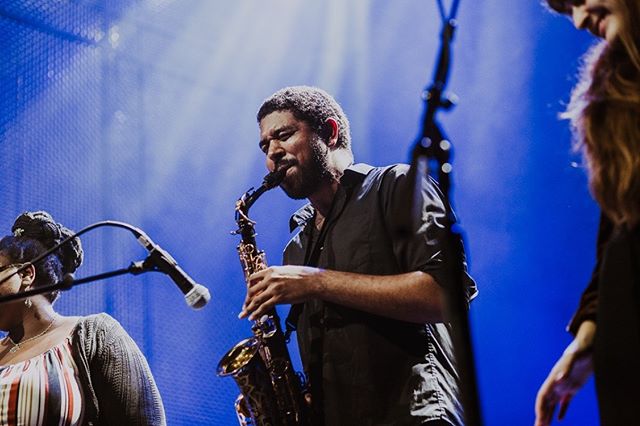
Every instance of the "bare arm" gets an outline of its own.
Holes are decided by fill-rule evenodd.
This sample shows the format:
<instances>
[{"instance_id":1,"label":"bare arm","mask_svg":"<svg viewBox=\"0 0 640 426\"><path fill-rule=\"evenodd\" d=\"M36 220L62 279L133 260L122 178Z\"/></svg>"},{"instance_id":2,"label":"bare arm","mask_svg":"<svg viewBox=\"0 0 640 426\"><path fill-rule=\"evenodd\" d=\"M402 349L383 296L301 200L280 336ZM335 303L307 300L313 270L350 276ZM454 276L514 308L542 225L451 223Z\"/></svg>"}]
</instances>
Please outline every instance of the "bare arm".
<instances>
[{"instance_id":1,"label":"bare arm","mask_svg":"<svg viewBox=\"0 0 640 426\"><path fill-rule=\"evenodd\" d=\"M538 391L535 405L536 419L535 426L548 426L551 422L558 403L559 409L558 419L562 419L572 398L582 387L593 372L592 355L592 349L596 326L593 321L584 321L580 326L576 336L553 367L548 376Z\"/></svg>"},{"instance_id":2,"label":"bare arm","mask_svg":"<svg viewBox=\"0 0 640 426\"><path fill-rule=\"evenodd\" d=\"M386 276L368 275L291 265L271 267L250 276L250 284L240 317L258 318L277 304L298 303L313 299L318 299L389 318L418 323L443 321L443 312L442 289L430 274L418 271Z\"/></svg>"}]
</instances>

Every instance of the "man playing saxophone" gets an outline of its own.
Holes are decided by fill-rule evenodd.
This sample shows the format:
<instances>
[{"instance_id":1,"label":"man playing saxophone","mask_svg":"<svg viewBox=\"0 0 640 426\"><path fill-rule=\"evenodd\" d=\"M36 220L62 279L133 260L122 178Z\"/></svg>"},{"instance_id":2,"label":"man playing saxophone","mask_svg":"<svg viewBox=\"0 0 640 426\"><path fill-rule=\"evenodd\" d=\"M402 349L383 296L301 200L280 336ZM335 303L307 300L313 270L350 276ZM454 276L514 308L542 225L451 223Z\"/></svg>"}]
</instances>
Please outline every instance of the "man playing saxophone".
<instances>
[{"instance_id":1,"label":"man playing saxophone","mask_svg":"<svg viewBox=\"0 0 640 426\"><path fill-rule=\"evenodd\" d=\"M278 304L295 304L288 322L295 324L303 365L310 384L313 423L319 425L463 425L463 417L449 325L444 321L444 287L451 280L445 272L446 261L439 247L444 236L445 207L439 190L433 182L424 177L417 201L423 206L416 232L407 238L395 236L398 206L405 202L397 189L407 184L409 167L405 165L378 167L353 163L348 119L339 105L328 93L316 88L299 86L282 89L264 101L257 114L260 133L260 148L265 154L268 171L286 168L286 174L280 186L291 199L308 199L309 203L291 217L291 230L300 229L284 250L284 266L271 266L250 276L248 292L240 316L255 320ZM467 298L471 300L477 293L474 281L465 273L464 281Z\"/></svg>"}]
</instances>

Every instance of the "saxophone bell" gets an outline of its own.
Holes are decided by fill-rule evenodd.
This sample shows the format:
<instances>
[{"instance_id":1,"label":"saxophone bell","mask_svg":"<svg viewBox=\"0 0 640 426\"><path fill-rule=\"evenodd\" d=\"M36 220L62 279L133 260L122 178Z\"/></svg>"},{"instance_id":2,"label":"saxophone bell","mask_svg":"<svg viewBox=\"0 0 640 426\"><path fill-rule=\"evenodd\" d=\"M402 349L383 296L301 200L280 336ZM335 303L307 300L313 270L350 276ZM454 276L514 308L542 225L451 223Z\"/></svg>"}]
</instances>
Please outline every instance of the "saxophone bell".
<instances>
[{"instance_id":1,"label":"saxophone bell","mask_svg":"<svg viewBox=\"0 0 640 426\"><path fill-rule=\"evenodd\" d=\"M278 416L279 412L277 404L277 397L274 390L269 369L260 354L261 343L255 336L241 341L225 354L218 364L217 372L220 377L232 376L241 392L234 405L240 426L251 425L261 426L281 424L281 420Z\"/></svg>"}]
</instances>

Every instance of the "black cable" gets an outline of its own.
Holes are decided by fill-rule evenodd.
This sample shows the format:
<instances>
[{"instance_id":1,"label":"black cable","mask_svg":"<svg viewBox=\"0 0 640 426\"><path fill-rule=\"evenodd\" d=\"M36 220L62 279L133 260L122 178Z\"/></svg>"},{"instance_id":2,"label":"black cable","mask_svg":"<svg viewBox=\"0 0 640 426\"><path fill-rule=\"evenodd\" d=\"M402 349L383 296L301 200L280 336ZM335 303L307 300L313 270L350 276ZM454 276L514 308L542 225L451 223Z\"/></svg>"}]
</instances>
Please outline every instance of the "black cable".
<instances>
[{"instance_id":1,"label":"black cable","mask_svg":"<svg viewBox=\"0 0 640 426\"><path fill-rule=\"evenodd\" d=\"M446 22L446 17L444 7L442 0L438 0L437 2L441 18L444 24L445 20Z\"/></svg>"},{"instance_id":2,"label":"black cable","mask_svg":"<svg viewBox=\"0 0 640 426\"><path fill-rule=\"evenodd\" d=\"M67 237L52 247L30 261L26 262L14 272L1 280L0 281L0 285L15 275L23 271L32 265L38 262L63 246L73 239L91 230L99 227L108 226L122 228L126 229L132 232L137 239L141 236L146 236L142 230L124 222L114 221L99 221L101 222L94 223Z\"/></svg>"},{"instance_id":3,"label":"black cable","mask_svg":"<svg viewBox=\"0 0 640 426\"><path fill-rule=\"evenodd\" d=\"M438 7L440 14L441 19L444 25L447 21L455 19L456 15L457 15L457 11L459 4L459 0L454 0L452 4L451 11L448 17L446 15L444 6L442 0L438 0Z\"/></svg>"}]
</instances>

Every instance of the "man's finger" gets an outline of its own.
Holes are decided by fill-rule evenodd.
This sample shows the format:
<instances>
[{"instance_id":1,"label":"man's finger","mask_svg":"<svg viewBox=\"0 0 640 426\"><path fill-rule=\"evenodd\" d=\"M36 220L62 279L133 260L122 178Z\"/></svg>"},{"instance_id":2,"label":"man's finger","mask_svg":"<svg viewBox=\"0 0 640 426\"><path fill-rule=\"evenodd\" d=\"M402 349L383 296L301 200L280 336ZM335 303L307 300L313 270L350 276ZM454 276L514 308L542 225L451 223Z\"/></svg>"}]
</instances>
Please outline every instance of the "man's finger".
<instances>
[{"instance_id":1,"label":"man's finger","mask_svg":"<svg viewBox=\"0 0 640 426\"><path fill-rule=\"evenodd\" d=\"M272 268L269 267L255 272L248 277L249 281L261 280L265 278L268 274L272 272Z\"/></svg>"},{"instance_id":2,"label":"man's finger","mask_svg":"<svg viewBox=\"0 0 640 426\"><path fill-rule=\"evenodd\" d=\"M253 312L249 315L249 319L253 321L259 318L268 312L275 304L275 302L273 298L269 298L269 299L261 303L259 307Z\"/></svg>"},{"instance_id":3,"label":"man's finger","mask_svg":"<svg viewBox=\"0 0 640 426\"><path fill-rule=\"evenodd\" d=\"M561 420L564 418L571 400L571 395L569 395L564 397L560 403L560 407L558 415L558 419Z\"/></svg>"}]
</instances>

